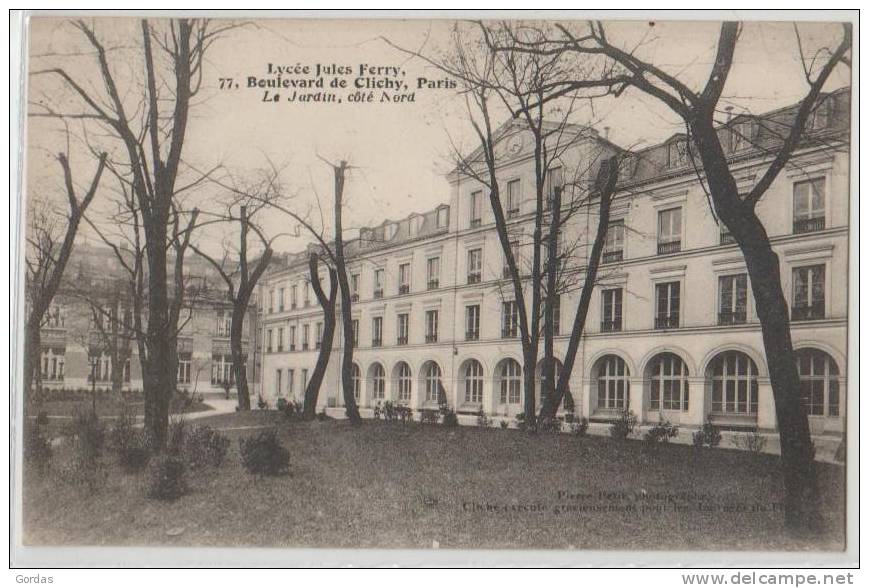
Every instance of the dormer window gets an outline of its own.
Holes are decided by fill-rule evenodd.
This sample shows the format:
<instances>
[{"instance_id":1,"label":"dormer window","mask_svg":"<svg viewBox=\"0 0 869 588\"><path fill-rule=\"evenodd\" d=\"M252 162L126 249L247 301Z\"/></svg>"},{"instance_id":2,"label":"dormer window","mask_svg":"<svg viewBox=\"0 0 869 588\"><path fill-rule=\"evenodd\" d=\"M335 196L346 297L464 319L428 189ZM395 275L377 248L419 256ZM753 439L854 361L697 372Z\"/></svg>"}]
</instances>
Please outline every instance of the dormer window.
<instances>
[{"instance_id":1,"label":"dormer window","mask_svg":"<svg viewBox=\"0 0 869 588\"><path fill-rule=\"evenodd\" d=\"M807 123L807 128L811 130L818 130L826 128L829 124L832 112L833 100L828 96L821 99L820 103L815 108L810 114Z\"/></svg>"},{"instance_id":2,"label":"dormer window","mask_svg":"<svg viewBox=\"0 0 869 588\"><path fill-rule=\"evenodd\" d=\"M684 139L679 139L669 143L668 148L668 166L672 168L679 167L687 163L687 141Z\"/></svg>"},{"instance_id":3,"label":"dormer window","mask_svg":"<svg viewBox=\"0 0 869 588\"><path fill-rule=\"evenodd\" d=\"M747 148L751 147L754 142L754 128L753 121L748 118L742 118L730 124L730 146L731 152L737 152Z\"/></svg>"},{"instance_id":4,"label":"dormer window","mask_svg":"<svg viewBox=\"0 0 869 588\"><path fill-rule=\"evenodd\" d=\"M398 227L398 223L389 223L385 225L384 232L386 240L390 240L396 235Z\"/></svg>"},{"instance_id":5,"label":"dormer window","mask_svg":"<svg viewBox=\"0 0 869 588\"><path fill-rule=\"evenodd\" d=\"M447 227L449 223L449 206L443 206L437 210L437 228L442 229Z\"/></svg>"},{"instance_id":6,"label":"dormer window","mask_svg":"<svg viewBox=\"0 0 869 588\"><path fill-rule=\"evenodd\" d=\"M633 177L636 166L636 158L631 155L624 155L619 162L618 177L619 181L627 181Z\"/></svg>"}]
</instances>

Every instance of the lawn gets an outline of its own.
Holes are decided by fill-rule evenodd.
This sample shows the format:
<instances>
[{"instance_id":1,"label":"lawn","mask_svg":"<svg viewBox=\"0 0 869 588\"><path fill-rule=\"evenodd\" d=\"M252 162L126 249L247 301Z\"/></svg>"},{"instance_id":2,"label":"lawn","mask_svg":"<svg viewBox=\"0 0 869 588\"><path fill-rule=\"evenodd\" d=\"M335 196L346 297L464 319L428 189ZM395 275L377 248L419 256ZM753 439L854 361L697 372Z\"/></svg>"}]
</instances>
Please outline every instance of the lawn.
<instances>
[{"instance_id":1,"label":"lawn","mask_svg":"<svg viewBox=\"0 0 869 588\"><path fill-rule=\"evenodd\" d=\"M103 395L96 400L96 413L103 417L117 417L125 407L133 414L139 416L144 416L144 399L139 397L128 400L121 398ZM36 411L44 411L50 417L69 417L81 412L91 412L93 405L90 399L73 400L53 399L40 402ZM190 413L211 410L211 406L201 400L187 400L179 396L175 396L170 403L170 413L177 413L186 412Z\"/></svg>"},{"instance_id":2,"label":"lawn","mask_svg":"<svg viewBox=\"0 0 869 588\"><path fill-rule=\"evenodd\" d=\"M243 415L221 415L196 421L224 429L233 442L225 465L191 478L192 492L171 504L145 499L146 474L125 475L106 457L111 473L105 486L93 494L59 479L56 473L26 472L24 494L25 543L33 545L166 545L425 548L694 549L739 550L843 549L844 526L844 468L820 463L825 531L813 544L786 538L778 508L782 495L778 458L731 450L699 450L683 445L663 445L648 451L640 441L617 442L600 436L532 435L513 430L370 422L354 427L345 421L287 422L274 413L257 412ZM247 474L239 463L237 438L255 433L250 427L277 425L292 458L288 475L258 479Z\"/></svg>"}]
</instances>

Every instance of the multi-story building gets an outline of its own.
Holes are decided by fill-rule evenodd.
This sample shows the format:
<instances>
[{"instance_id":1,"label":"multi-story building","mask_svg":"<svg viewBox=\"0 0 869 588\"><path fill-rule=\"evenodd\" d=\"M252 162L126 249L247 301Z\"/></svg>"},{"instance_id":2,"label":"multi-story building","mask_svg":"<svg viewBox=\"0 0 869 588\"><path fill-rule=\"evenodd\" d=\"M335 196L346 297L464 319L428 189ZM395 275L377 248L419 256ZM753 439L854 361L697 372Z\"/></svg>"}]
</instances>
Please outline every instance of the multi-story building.
<instances>
[{"instance_id":1,"label":"multi-story building","mask_svg":"<svg viewBox=\"0 0 869 588\"><path fill-rule=\"evenodd\" d=\"M111 389L115 367L111 358L124 357L122 388L128 390L142 390L142 371L133 331L123 327L130 324L132 303L128 294L126 271L109 248L77 243L69 262L61 286L41 329L41 354L37 385L54 390L90 388ZM227 388L234 394L234 381L230 348L231 307L221 280L204 260L191 256L184 261L189 284L188 299L179 321L177 384L180 390L207 395L226 394ZM255 386L259 379L259 350L248 354L248 378ZM257 340L257 320L249 320L243 347ZM254 300L248 313L256 316L257 306Z\"/></svg>"},{"instance_id":2,"label":"multi-story building","mask_svg":"<svg viewBox=\"0 0 869 588\"><path fill-rule=\"evenodd\" d=\"M699 425L708 418L725 426L775 429L775 413L758 319L743 255L715 216L682 134L661 144L631 152L623 160L600 272L569 387L577 414L604 421L623 409L632 409L642 424L664 420L683 425ZM504 258L484 186L458 170L449 175L450 202L428 212L363 230L348 246L354 336L354 393L363 409L388 399L417 409L436 406L440 395L461 414L484 410L489 416L510 418L523 410L522 358L511 285L504 277ZM829 93L811 118L806 140L756 206L780 261L783 285L789 304L803 397L815 433L842 431L845 413L849 187L849 91ZM270 303L263 313L263 397L301 397L318 352L310 340L322 321L320 306L297 301L297 292L306 291L307 256L300 254L266 276L261 285L261 299L274 301L292 293L290 304ZM523 259L536 206L531 138L521 124L509 123L498 131L499 175L503 204L518 258ZM756 117L736 116L719 130L739 186L748 190L762 174L796 109L787 108ZM556 357L564 357L598 213L594 201L567 221L564 241L581 244L573 249L564 272L573 272L575 286L562 293L556 312ZM572 127L571 147L551 166L548 193L561 183L565 208L596 171L595 163L618 148L590 128ZM341 322L320 399L322 406L341 406L340 375Z\"/></svg>"}]
</instances>

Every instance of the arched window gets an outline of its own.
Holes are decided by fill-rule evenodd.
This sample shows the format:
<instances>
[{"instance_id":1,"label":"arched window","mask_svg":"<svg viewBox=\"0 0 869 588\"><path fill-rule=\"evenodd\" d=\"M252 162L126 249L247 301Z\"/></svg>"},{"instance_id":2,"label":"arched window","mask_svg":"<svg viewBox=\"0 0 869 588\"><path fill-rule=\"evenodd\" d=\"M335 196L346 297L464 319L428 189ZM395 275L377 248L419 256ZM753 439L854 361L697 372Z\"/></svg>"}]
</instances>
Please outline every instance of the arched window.
<instances>
[{"instance_id":1,"label":"arched window","mask_svg":"<svg viewBox=\"0 0 869 588\"><path fill-rule=\"evenodd\" d=\"M411 370L409 365L402 361L398 366L396 382L397 380L397 400L400 402L411 402L412 385Z\"/></svg>"},{"instance_id":2,"label":"arched window","mask_svg":"<svg viewBox=\"0 0 869 588\"><path fill-rule=\"evenodd\" d=\"M651 361L648 373L649 385L649 405L651 410L687 411L689 391L687 378L689 374L687 367L679 356L671 353L663 353L658 355Z\"/></svg>"},{"instance_id":3,"label":"arched window","mask_svg":"<svg viewBox=\"0 0 869 588\"><path fill-rule=\"evenodd\" d=\"M758 397L757 368L753 360L744 353L737 351L728 351L718 355L711 361L706 374L707 381L711 382L712 400L712 412L722 414L745 415L753 415L757 414Z\"/></svg>"},{"instance_id":4,"label":"arched window","mask_svg":"<svg viewBox=\"0 0 869 588\"><path fill-rule=\"evenodd\" d=\"M629 394L629 370L623 359L615 355L606 355L598 361L597 379L598 385L598 408L605 410L625 410L627 406L627 401Z\"/></svg>"},{"instance_id":5,"label":"arched window","mask_svg":"<svg viewBox=\"0 0 869 588\"><path fill-rule=\"evenodd\" d=\"M518 362L509 358L501 362L499 371L500 381L500 404L519 404L521 401L521 367Z\"/></svg>"},{"instance_id":6,"label":"arched window","mask_svg":"<svg viewBox=\"0 0 869 588\"><path fill-rule=\"evenodd\" d=\"M839 369L834 360L826 353L820 350L811 348L799 350L796 353L801 385L801 401L808 415L819 416L839 416Z\"/></svg>"},{"instance_id":7,"label":"arched window","mask_svg":"<svg viewBox=\"0 0 869 588\"><path fill-rule=\"evenodd\" d=\"M357 402L360 400L361 388L361 371L358 365L354 363L352 366L352 371L351 378L353 390L354 397Z\"/></svg>"},{"instance_id":8,"label":"arched window","mask_svg":"<svg viewBox=\"0 0 869 588\"><path fill-rule=\"evenodd\" d=\"M536 377L540 392L540 403L542 407L546 401L549 391L554 390L558 384L563 367L563 365L558 358L553 357L554 370L552 383L547 380L547 370L545 369L546 359L544 358L539 361L537 365ZM564 398L562 400L562 404L565 409L573 409L571 392L568 384Z\"/></svg>"},{"instance_id":9,"label":"arched window","mask_svg":"<svg viewBox=\"0 0 869 588\"><path fill-rule=\"evenodd\" d=\"M478 404L482 403L483 395L483 370L482 366L477 360L471 359L466 362L464 371L465 387L465 403Z\"/></svg>"},{"instance_id":10,"label":"arched window","mask_svg":"<svg viewBox=\"0 0 869 588\"><path fill-rule=\"evenodd\" d=\"M428 362L424 369L425 402L430 403L439 403L443 398L441 380L441 371L438 365L434 362Z\"/></svg>"},{"instance_id":11,"label":"arched window","mask_svg":"<svg viewBox=\"0 0 869 588\"><path fill-rule=\"evenodd\" d=\"M370 370L372 387L371 396L372 400L383 400L385 397L385 371L383 367L380 363L374 363Z\"/></svg>"}]
</instances>

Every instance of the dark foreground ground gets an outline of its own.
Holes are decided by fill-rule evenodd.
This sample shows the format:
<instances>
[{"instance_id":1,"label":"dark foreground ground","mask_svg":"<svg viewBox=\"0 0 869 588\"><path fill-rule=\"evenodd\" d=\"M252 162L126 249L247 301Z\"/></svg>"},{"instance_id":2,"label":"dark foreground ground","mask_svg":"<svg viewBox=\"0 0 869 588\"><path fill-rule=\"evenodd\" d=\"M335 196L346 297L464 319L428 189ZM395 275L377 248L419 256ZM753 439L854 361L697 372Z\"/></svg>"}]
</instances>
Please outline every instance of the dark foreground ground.
<instances>
[{"instance_id":1,"label":"dark foreground ground","mask_svg":"<svg viewBox=\"0 0 869 588\"><path fill-rule=\"evenodd\" d=\"M844 468L820 463L822 510L826 525L823 537L810 542L786 537L779 508L782 497L778 457L731 450L698 450L682 445L662 446L648 452L639 441L617 442L607 438L560 435L531 435L512 430L370 422L355 428L345 421L286 422L273 412L221 415L196 421L226 430L232 441L226 464L191 478L192 492L170 504L145 498L146 474L124 475L108 456L109 477L104 487L93 493L62 480L54 471L40 475L27 471L24 490L25 543L34 545L193 545L422 548L695 549L736 550L842 549L844 545ZM269 424L276 424L291 455L290 473L281 477L256 479L245 472L239 462L237 439Z\"/></svg>"}]
</instances>

